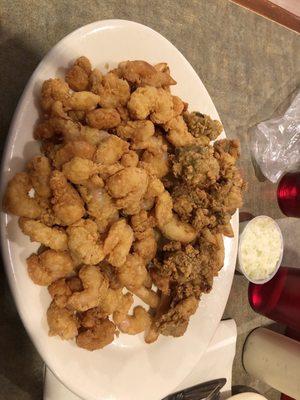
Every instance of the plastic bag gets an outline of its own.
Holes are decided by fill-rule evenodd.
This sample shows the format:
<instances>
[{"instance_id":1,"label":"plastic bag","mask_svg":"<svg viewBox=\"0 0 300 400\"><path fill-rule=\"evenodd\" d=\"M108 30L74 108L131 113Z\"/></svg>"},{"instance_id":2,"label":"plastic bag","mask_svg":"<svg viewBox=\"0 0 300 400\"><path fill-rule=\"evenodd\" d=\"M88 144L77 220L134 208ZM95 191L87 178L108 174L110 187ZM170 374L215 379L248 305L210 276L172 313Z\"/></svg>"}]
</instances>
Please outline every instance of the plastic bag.
<instances>
[{"instance_id":1,"label":"plastic bag","mask_svg":"<svg viewBox=\"0 0 300 400\"><path fill-rule=\"evenodd\" d=\"M296 167L300 162L300 90L298 90L294 96L290 105L284 113L269 120L260 123L250 129L250 143L252 155L259 167L263 175L275 184L283 173Z\"/></svg>"}]
</instances>

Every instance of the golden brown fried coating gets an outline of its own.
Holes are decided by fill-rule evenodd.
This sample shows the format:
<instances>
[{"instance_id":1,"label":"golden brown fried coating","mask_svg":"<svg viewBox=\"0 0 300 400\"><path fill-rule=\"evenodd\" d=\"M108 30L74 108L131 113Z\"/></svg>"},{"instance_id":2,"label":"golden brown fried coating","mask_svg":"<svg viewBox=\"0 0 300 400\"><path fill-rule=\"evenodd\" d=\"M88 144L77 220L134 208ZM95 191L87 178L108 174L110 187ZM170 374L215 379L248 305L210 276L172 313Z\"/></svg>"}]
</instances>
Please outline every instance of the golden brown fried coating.
<instances>
[{"instance_id":1,"label":"golden brown fried coating","mask_svg":"<svg viewBox=\"0 0 300 400\"><path fill-rule=\"evenodd\" d=\"M70 225L79 220L84 216L85 212L83 202L77 191L70 185L62 172L57 170L53 171L50 180L50 185L53 194L52 201L54 214L58 217L62 224L63 225Z\"/></svg>"},{"instance_id":2,"label":"golden brown fried coating","mask_svg":"<svg viewBox=\"0 0 300 400\"><path fill-rule=\"evenodd\" d=\"M80 57L75 61L73 66L67 70L65 78L66 81L69 85L72 90L79 91L83 91L88 89L89 83L89 76L91 72L91 64L89 60L85 57L84 56Z\"/></svg>"},{"instance_id":3,"label":"golden brown fried coating","mask_svg":"<svg viewBox=\"0 0 300 400\"><path fill-rule=\"evenodd\" d=\"M67 306L67 302L69 297L71 296L73 292L82 291L83 289L81 281L77 276L73 276L67 279L63 278L57 280L51 283L48 287L48 291L50 295L55 303L59 308L63 308Z\"/></svg>"},{"instance_id":4,"label":"golden brown fried coating","mask_svg":"<svg viewBox=\"0 0 300 400\"><path fill-rule=\"evenodd\" d=\"M132 304L133 300L133 297L131 293L126 293L125 296L122 292L122 289L115 289L109 288L105 297L106 298L102 298L100 303L99 308L103 314L104 315L108 315L112 314L117 311L123 312L124 308L127 308L128 303Z\"/></svg>"},{"instance_id":5,"label":"golden brown fried coating","mask_svg":"<svg viewBox=\"0 0 300 400\"><path fill-rule=\"evenodd\" d=\"M125 167L135 167L138 165L139 159L138 155L134 150L130 150L124 154L123 155L121 158L121 164Z\"/></svg>"},{"instance_id":6,"label":"golden brown fried coating","mask_svg":"<svg viewBox=\"0 0 300 400\"><path fill-rule=\"evenodd\" d=\"M97 166L90 160L83 158L75 157L63 165L62 171L65 176L68 180L74 184L82 184L86 182L89 178L97 172Z\"/></svg>"},{"instance_id":7,"label":"golden brown fried coating","mask_svg":"<svg viewBox=\"0 0 300 400\"><path fill-rule=\"evenodd\" d=\"M168 70L165 66L159 65L155 68L150 64L145 61L136 60L134 61L126 61L119 63L118 68L118 74L124 78L128 81L138 86L145 86L147 85L157 87L167 86L176 84L176 82L170 75Z\"/></svg>"},{"instance_id":8,"label":"golden brown fried coating","mask_svg":"<svg viewBox=\"0 0 300 400\"><path fill-rule=\"evenodd\" d=\"M131 246L133 242L133 232L130 226L126 223L125 219L120 219L114 223L111 227L105 240L103 250L105 255L108 255L108 262L112 265L119 268L124 264L129 253Z\"/></svg>"},{"instance_id":9,"label":"golden brown fried coating","mask_svg":"<svg viewBox=\"0 0 300 400\"><path fill-rule=\"evenodd\" d=\"M100 85L94 86L94 92L100 96L100 100L99 103L101 107L106 108L116 108L120 106L125 106L129 99L130 95L130 89L129 85L127 81L123 79L121 79L113 73L110 72L104 76L102 80Z\"/></svg>"},{"instance_id":10,"label":"golden brown fried coating","mask_svg":"<svg viewBox=\"0 0 300 400\"><path fill-rule=\"evenodd\" d=\"M170 119L164 124L164 128L167 132L167 136L166 137L168 141L176 147L180 147L192 145L194 142L195 144L195 139L190 132L189 132L185 122L182 117L183 116L177 116Z\"/></svg>"},{"instance_id":11,"label":"golden brown fried coating","mask_svg":"<svg viewBox=\"0 0 300 400\"><path fill-rule=\"evenodd\" d=\"M96 152L94 156L94 161L101 164L110 165L115 163L120 160L123 154L127 152L129 148L129 144L125 141L114 135L109 135L101 141L97 148Z\"/></svg>"},{"instance_id":12,"label":"golden brown fried coating","mask_svg":"<svg viewBox=\"0 0 300 400\"><path fill-rule=\"evenodd\" d=\"M31 241L39 242L45 246L50 248L54 250L67 250L67 236L65 232L62 228L52 228L47 226L41 222L25 217L21 217L19 220L19 225L21 229L24 234L29 236Z\"/></svg>"},{"instance_id":13,"label":"golden brown fried coating","mask_svg":"<svg viewBox=\"0 0 300 400\"><path fill-rule=\"evenodd\" d=\"M131 215L136 213L140 210L141 206L141 201L147 189L149 180L148 175L143 169L135 167L127 167L116 173L107 179L106 183L106 187L108 192L112 197L116 199L115 203L118 209L123 209L125 213Z\"/></svg>"},{"instance_id":14,"label":"golden brown fried coating","mask_svg":"<svg viewBox=\"0 0 300 400\"><path fill-rule=\"evenodd\" d=\"M189 224L183 221L179 220L176 214L172 213L173 204L172 199L170 195L166 190L160 195L159 195L156 202L155 213L156 219L161 232L167 238L171 240L178 241L184 243L188 243L193 241L196 237L197 233L195 229Z\"/></svg>"},{"instance_id":15,"label":"golden brown fried coating","mask_svg":"<svg viewBox=\"0 0 300 400\"><path fill-rule=\"evenodd\" d=\"M123 286L130 287L141 287L144 283L147 278L147 271L144 259L134 252L133 254L128 254L125 262L118 270L118 277L120 282Z\"/></svg>"},{"instance_id":16,"label":"golden brown fried coating","mask_svg":"<svg viewBox=\"0 0 300 400\"><path fill-rule=\"evenodd\" d=\"M134 149L141 148L145 148L141 144L148 142L150 138L154 135L155 131L154 125L151 121L147 120L142 120L140 121L127 121L125 125L119 125L117 128L117 135L121 138L125 140L130 140L132 148Z\"/></svg>"},{"instance_id":17,"label":"golden brown fried coating","mask_svg":"<svg viewBox=\"0 0 300 400\"><path fill-rule=\"evenodd\" d=\"M94 94L99 94L100 87L101 89L103 76L100 70L95 68L96 69L93 69L89 77L89 84L91 92L96 93Z\"/></svg>"},{"instance_id":18,"label":"golden brown fried coating","mask_svg":"<svg viewBox=\"0 0 300 400\"><path fill-rule=\"evenodd\" d=\"M212 120L210 116L202 114L198 112L194 112L190 113L185 111L184 115L184 119L188 127L189 132L196 138L200 139L204 139L206 137L209 139L207 144L209 144L209 141L214 140L220 135L223 129L222 124L217 120Z\"/></svg>"},{"instance_id":19,"label":"golden brown fried coating","mask_svg":"<svg viewBox=\"0 0 300 400\"><path fill-rule=\"evenodd\" d=\"M150 262L154 257L156 253L157 249L157 242L154 231L155 221L153 217L149 217L148 213L144 210L142 210L137 214L131 217L131 223L134 233L134 238L135 240L133 244L134 251L143 259L146 264Z\"/></svg>"},{"instance_id":20,"label":"golden brown fried coating","mask_svg":"<svg viewBox=\"0 0 300 400\"><path fill-rule=\"evenodd\" d=\"M214 157L218 160L220 167L220 171L222 176L226 177L231 174L231 167L235 165L237 160L240 155L240 143L236 140L222 139L214 143Z\"/></svg>"},{"instance_id":21,"label":"golden brown fried coating","mask_svg":"<svg viewBox=\"0 0 300 400\"><path fill-rule=\"evenodd\" d=\"M144 120L149 116L152 122L158 124L162 124L167 122L174 116L173 109L173 102L172 97L170 93L163 89L157 89L154 87L148 86L138 88L132 93L130 99L127 104L130 114L133 119Z\"/></svg>"},{"instance_id":22,"label":"golden brown fried coating","mask_svg":"<svg viewBox=\"0 0 300 400\"><path fill-rule=\"evenodd\" d=\"M74 92L71 96L66 102L66 106L71 109L77 111L84 111L88 112L89 111L94 110L100 101L100 96L88 91L82 91L78 92Z\"/></svg>"},{"instance_id":23,"label":"golden brown fried coating","mask_svg":"<svg viewBox=\"0 0 300 400\"><path fill-rule=\"evenodd\" d=\"M133 315L122 315L117 312L114 315L114 321L121 332L126 333L130 335L134 335L142 332L146 330L150 326L151 322L151 318L148 312L141 306L136 306L133 311Z\"/></svg>"},{"instance_id":24,"label":"golden brown fried coating","mask_svg":"<svg viewBox=\"0 0 300 400\"><path fill-rule=\"evenodd\" d=\"M42 109L46 112L50 111L51 107L55 101L61 101L63 105L70 97L70 91L69 87L67 83L60 79L49 79L43 82L41 93L41 103Z\"/></svg>"},{"instance_id":25,"label":"golden brown fried coating","mask_svg":"<svg viewBox=\"0 0 300 400\"><path fill-rule=\"evenodd\" d=\"M154 149L145 150L142 156L141 162L138 165L142 167L152 175L156 176L157 178L161 178L165 176L169 171L169 166L168 153L159 148L152 148Z\"/></svg>"},{"instance_id":26,"label":"golden brown fried coating","mask_svg":"<svg viewBox=\"0 0 300 400\"><path fill-rule=\"evenodd\" d=\"M217 159L213 156L214 152L212 146L201 147L203 146L188 146L177 150L178 154L173 164L173 172L176 177L179 177L190 186L196 186L200 188L205 188L213 184L219 179L220 169Z\"/></svg>"},{"instance_id":27,"label":"golden brown fried coating","mask_svg":"<svg viewBox=\"0 0 300 400\"><path fill-rule=\"evenodd\" d=\"M32 254L27 260L28 273L30 277L35 284L46 286L58 279L69 275L73 271L74 265L71 257L67 252L52 250L54 249L50 249L38 254Z\"/></svg>"},{"instance_id":28,"label":"golden brown fried coating","mask_svg":"<svg viewBox=\"0 0 300 400\"><path fill-rule=\"evenodd\" d=\"M111 198L107 192L104 188L96 188L79 186L79 191L87 206L88 213L95 221L97 225L99 233L104 233L111 225L113 223L118 220L119 216L118 210L114 204Z\"/></svg>"},{"instance_id":29,"label":"golden brown fried coating","mask_svg":"<svg viewBox=\"0 0 300 400\"><path fill-rule=\"evenodd\" d=\"M121 122L121 119L119 114L116 109L112 108L107 108L103 109L99 108L99 109L94 110L87 113L86 117L86 121L88 125L94 128L103 129L109 129L117 127Z\"/></svg>"},{"instance_id":30,"label":"golden brown fried coating","mask_svg":"<svg viewBox=\"0 0 300 400\"><path fill-rule=\"evenodd\" d=\"M130 286L129 289L131 292L141 299L141 300L155 310L158 306L159 302L159 296L154 290L144 287L146 286L137 287L139 288Z\"/></svg>"},{"instance_id":31,"label":"golden brown fried coating","mask_svg":"<svg viewBox=\"0 0 300 400\"><path fill-rule=\"evenodd\" d=\"M16 174L8 183L4 197L3 202L3 207L5 211L22 217L37 218L41 216L43 210L42 209L35 198L29 196L29 193L33 186L29 174L22 172Z\"/></svg>"},{"instance_id":32,"label":"golden brown fried coating","mask_svg":"<svg viewBox=\"0 0 300 400\"><path fill-rule=\"evenodd\" d=\"M68 140L72 139L73 140L79 137L81 127L79 123L73 121L69 118L63 118L59 116L53 116L46 120L39 123L36 127L34 131L34 137L37 141L39 139L43 140L52 139L56 137L60 137L62 136Z\"/></svg>"},{"instance_id":33,"label":"golden brown fried coating","mask_svg":"<svg viewBox=\"0 0 300 400\"><path fill-rule=\"evenodd\" d=\"M32 185L35 191L38 196L47 198L51 196L51 191L49 186L49 182L51 173L51 167L50 162L48 158L43 156L34 156L27 165L27 169L31 179Z\"/></svg>"},{"instance_id":34,"label":"golden brown fried coating","mask_svg":"<svg viewBox=\"0 0 300 400\"><path fill-rule=\"evenodd\" d=\"M168 312L162 315L155 323L158 327L160 333L167 336L171 336L178 337L182 336L185 332L187 328L189 321L190 316L196 312L198 305L198 301L195 297L191 296L179 302L174 308L170 308Z\"/></svg>"},{"instance_id":35,"label":"golden brown fried coating","mask_svg":"<svg viewBox=\"0 0 300 400\"><path fill-rule=\"evenodd\" d=\"M68 227L67 231L68 237L68 246L72 254L74 254L77 259L84 264L95 265L102 261L104 258L105 254L103 250L103 245L104 244L100 243L98 230L95 222L89 219L83 219Z\"/></svg>"},{"instance_id":36,"label":"golden brown fried coating","mask_svg":"<svg viewBox=\"0 0 300 400\"><path fill-rule=\"evenodd\" d=\"M76 337L78 333L78 328L79 324L75 314L71 311L65 308L59 308L54 301L50 305L47 311L47 320L49 328L49 336L59 335L61 339L66 340L72 339Z\"/></svg>"},{"instance_id":37,"label":"golden brown fried coating","mask_svg":"<svg viewBox=\"0 0 300 400\"><path fill-rule=\"evenodd\" d=\"M80 332L76 339L76 342L78 346L87 350L92 351L102 348L113 342L116 331L115 326L109 319L102 319L104 320L99 320L95 326L89 329L86 329Z\"/></svg>"},{"instance_id":38,"label":"golden brown fried coating","mask_svg":"<svg viewBox=\"0 0 300 400\"><path fill-rule=\"evenodd\" d=\"M58 169L64 164L69 161L74 157L78 157L90 160L92 160L94 156L96 150L95 146L85 141L79 141L75 141L69 142L64 145L58 149L55 153L53 158L53 162L54 166Z\"/></svg>"},{"instance_id":39,"label":"golden brown fried coating","mask_svg":"<svg viewBox=\"0 0 300 400\"><path fill-rule=\"evenodd\" d=\"M68 301L68 305L74 309L82 312L94 307L96 307L100 304L102 299L107 295L108 287L108 282L107 278L103 275L98 267L89 265L90 266L84 266L80 269L79 274L79 278L81 279L83 286L83 291L74 293L69 297Z\"/></svg>"}]
</instances>

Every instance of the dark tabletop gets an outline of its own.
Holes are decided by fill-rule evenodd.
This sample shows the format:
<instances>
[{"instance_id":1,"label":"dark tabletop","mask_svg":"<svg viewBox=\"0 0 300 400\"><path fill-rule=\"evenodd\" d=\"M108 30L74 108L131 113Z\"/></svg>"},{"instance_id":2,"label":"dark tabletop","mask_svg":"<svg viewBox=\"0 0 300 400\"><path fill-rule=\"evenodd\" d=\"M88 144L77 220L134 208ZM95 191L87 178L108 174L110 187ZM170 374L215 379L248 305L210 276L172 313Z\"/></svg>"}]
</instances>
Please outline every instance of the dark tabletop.
<instances>
[{"instance_id":1,"label":"dark tabletop","mask_svg":"<svg viewBox=\"0 0 300 400\"><path fill-rule=\"evenodd\" d=\"M131 20L145 24L160 32L180 50L194 67L208 90L218 110L226 132L230 138L237 137L242 141L242 155L240 165L251 189L247 193L243 210L257 215L263 213L277 218L280 213L275 201L274 185L261 181L255 176L249 152L248 129L257 122L270 117L279 104L295 89L300 80L300 39L296 33L225 0L150 0L88 0L84 1L52 0L2 0L0 4L1 11L0 60L0 145L2 150L13 113L26 82L41 59L56 42L78 27L97 20L118 18ZM25 332L14 305L1 267L0 274L0 305L0 400L37 400L42 398L42 372L43 364ZM255 385L270 399L279 398L277 393L247 377L242 370L240 361L241 347L246 333L253 327L268 322L250 311L247 300L247 281L236 275L225 315L236 319L239 334L237 354L233 374L233 382Z\"/></svg>"}]
</instances>

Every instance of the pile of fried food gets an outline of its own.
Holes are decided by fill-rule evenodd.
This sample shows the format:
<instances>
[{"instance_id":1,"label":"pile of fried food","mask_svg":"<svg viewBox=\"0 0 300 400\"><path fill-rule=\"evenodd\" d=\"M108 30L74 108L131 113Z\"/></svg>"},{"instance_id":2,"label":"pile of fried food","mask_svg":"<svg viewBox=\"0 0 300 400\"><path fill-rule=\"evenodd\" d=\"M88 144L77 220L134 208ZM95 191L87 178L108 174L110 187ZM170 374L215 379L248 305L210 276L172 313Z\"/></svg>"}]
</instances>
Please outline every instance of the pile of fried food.
<instances>
[{"instance_id":1,"label":"pile of fried food","mask_svg":"<svg viewBox=\"0 0 300 400\"><path fill-rule=\"evenodd\" d=\"M42 84L41 95L42 120L35 126L34 137L41 142L41 155L33 157L28 163L25 172L17 173L8 184L4 200L5 211L19 216L19 227L32 241L41 243L41 248L27 259L28 274L35 284L47 286L52 299L47 314L50 335L57 335L64 339L76 339L77 345L88 350L100 349L112 342L119 332L133 335L144 331L146 343L153 343L160 335L182 336L186 330L191 316L196 312L201 295L211 290L214 278L223 265L224 251L222 235L233 236L229 218L242 203L243 181L235 164L239 154L239 144L233 140L220 140L210 144L223 131L220 123L201 113L187 111L188 105L170 92L170 86L176 84L166 63L151 65L144 61L124 61L104 76L98 69L92 69L90 61L85 57L81 57L66 71L65 79L49 79ZM139 305L133 308L133 294L140 298L149 309Z\"/></svg>"}]
</instances>

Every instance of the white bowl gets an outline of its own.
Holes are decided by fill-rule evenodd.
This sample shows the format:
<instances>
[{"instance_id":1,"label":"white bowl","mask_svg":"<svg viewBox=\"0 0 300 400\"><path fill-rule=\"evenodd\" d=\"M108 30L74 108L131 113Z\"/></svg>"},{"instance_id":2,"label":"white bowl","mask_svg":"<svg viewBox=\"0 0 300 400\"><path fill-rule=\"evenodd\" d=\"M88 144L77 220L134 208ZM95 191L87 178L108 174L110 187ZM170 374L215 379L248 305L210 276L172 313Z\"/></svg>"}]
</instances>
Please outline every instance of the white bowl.
<instances>
[{"instance_id":1,"label":"white bowl","mask_svg":"<svg viewBox=\"0 0 300 400\"><path fill-rule=\"evenodd\" d=\"M251 282L257 284L263 284L271 280L275 275L280 267L283 255L283 251L284 245L283 238L281 230L279 226L274 219L268 216L261 215L256 217L249 221L243 222L239 224L239 235L238 256L236 268ZM281 243L280 255L275 267L271 274L269 274L266 278L262 279L254 279L249 277L242 264L241 251L241 247L245 233L251 224L256 223L254 222L262 218L268 219L273 222L278 232L280 233Z\"/></svg>"},{"instance_id":2,"label":"white bowl","mask_svg":"<svg viewBox=\"0 0 300 400\"><path fill-rule=\"evenodd\" d=\"M49 295L46 289L33 284L27 275L25 259L39 246L29 241L19 230L16 217L3 214L1 221L3 254L9 283L20 315L26 329L37 349L56 377L81 398L91 400L153 400L160 399L174 390L197 363L206 349L221 319L230 291L236 259L238 234L238 212L232 217L232 224L235 235L235 239L225 238L225 264L219 275L214 281L214 287L210 294L203 296L198 311L191 319L190 327L182 338L162 337L152 345L145 344L142 335L134 336L122 335L110 345L102 350L91 352L79 348L72 342L65 342L56 337L49 337L45 313L50 301ZM105 71L105 64L109 63L110 68L115 67L119 61L130 59L140 59L154 63L165 61L169 63L173 76L179 84L172 91L190 103L190 110L199 110L219 120L218 114L210 97L203 84L189 63L173 45L158 33L147 27L130 21L114 20L96 22L78 29L63 39L46 55L33 74L26 87L16 110L11 126L3 160L1 185L3 194L7 182L16 172L22 169L29 158L38 152L38 145L32 138L33 127L38 117L37 96L42 82L50 77L63 76L63 69L78 56L86 55L94 65Z\"/></svg>"}]
</instances>

